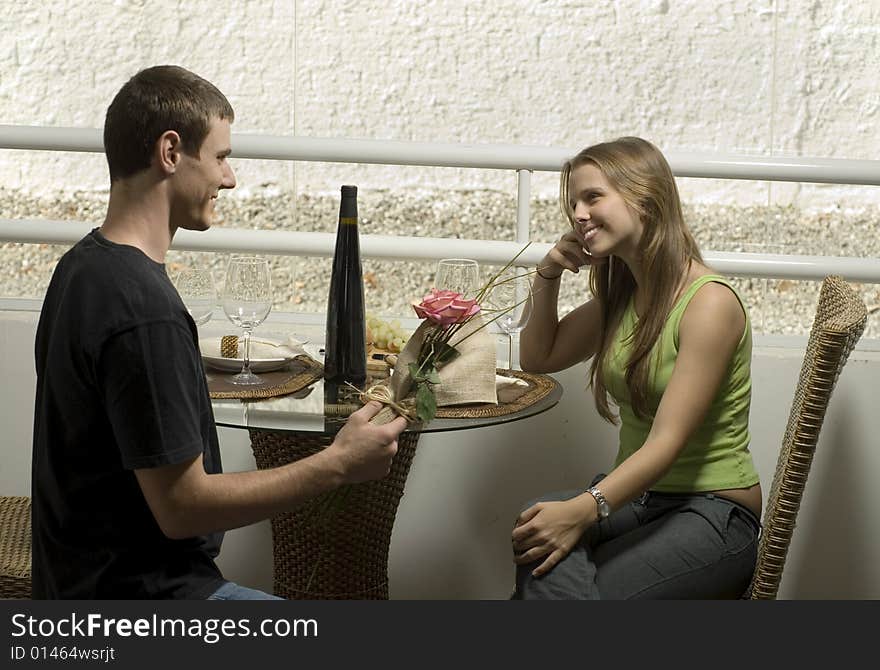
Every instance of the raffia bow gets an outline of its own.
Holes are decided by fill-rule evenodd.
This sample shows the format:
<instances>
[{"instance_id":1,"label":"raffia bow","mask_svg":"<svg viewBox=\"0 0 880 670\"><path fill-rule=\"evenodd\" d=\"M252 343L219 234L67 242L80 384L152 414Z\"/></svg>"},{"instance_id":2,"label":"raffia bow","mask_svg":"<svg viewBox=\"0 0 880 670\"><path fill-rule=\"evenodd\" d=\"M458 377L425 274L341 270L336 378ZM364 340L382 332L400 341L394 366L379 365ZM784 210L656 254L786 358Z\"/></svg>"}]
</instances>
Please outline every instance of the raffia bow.
<instances>
[{"instance_id":1,"label":"raffia bow","mask_svg":"<svg viewBox=\"0 0 880 670\"><path fill-rule=\"evenodd\" d=\"M386 408L390 408L400 416L404 416L411 424L417 421L415 406L411 398L406 398L398 402L395 400L394 395L390 388L384 383L376 383L359 394L361 401L365 403L372 400L378 402L383 405L383 409L380 414L384 413ZM373 423L386 423L395 417L393 415L386 421L376 421L374 416Z\"/></svg>"}]
</instances>

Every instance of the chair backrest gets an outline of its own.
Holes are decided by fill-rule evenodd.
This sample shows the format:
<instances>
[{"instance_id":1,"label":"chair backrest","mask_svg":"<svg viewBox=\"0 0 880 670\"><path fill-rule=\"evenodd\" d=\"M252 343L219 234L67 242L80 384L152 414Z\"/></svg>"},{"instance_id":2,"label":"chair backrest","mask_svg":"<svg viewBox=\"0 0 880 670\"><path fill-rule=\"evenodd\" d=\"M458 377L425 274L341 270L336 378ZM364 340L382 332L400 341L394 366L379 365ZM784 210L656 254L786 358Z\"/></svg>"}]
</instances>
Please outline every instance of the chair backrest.
<instances>
[{"instance_id":1,"label":"chair backrest","mask_svg":"<svg viewBox=\"0 0 880 670\"><path fill-rule=\"evenodd\" d=\"M31 502L28 496L0 496L0 599L30 599L32 594L31 581Z\"/></svg>"},{"instance_id":2,"label":"chair backrest","mask_svg":"<svg viewBox=\"0 0 880 670\"><path fill-rule=\"evenodd\" d=\"M810 334L764 517L756 567L748 595L753 599L772 599L776 597L801 501L828 403L840 373L866 325L867 311L863 300L841 277L829 276L823 281L816 313Z\"/></svg>"}]
</instances>

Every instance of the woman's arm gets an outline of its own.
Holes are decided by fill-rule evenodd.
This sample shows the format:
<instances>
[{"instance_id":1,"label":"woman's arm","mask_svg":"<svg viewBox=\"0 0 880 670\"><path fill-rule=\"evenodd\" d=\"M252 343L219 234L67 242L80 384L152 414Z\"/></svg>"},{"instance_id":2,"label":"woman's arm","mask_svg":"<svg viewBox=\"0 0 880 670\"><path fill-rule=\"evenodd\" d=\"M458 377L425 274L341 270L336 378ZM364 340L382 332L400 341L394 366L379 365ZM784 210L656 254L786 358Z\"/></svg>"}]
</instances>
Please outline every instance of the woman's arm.
<instances>
[{"instance_id":1,"label":"woman's arm","mask_svg":"<svg viewBox=\"0 0 880 670\"><path fill-rule=\"evenodd\" d=\"M667 472L705 416L720 387L745 328L745 315L739 301L729 288L717 283L710 283L700 289L688 305L679 327L679 351L674 369L645 443L602 481L600 487L612 509L617 509L650 488ZM568 501L537 504L522 514L513 533L514 547L521 552L516 559L518 563L532 562L543 556L548 558L533 572L537 576L546 573L568 553L583 533L597 518L596 502L588 492Z\"/></svg>"},{"instance_id":2,"label":"woman's arm","mask_svg":"<svg viewBox=\"0 0 880 670\"><path fill-rule=\"evenodd\" d=\"M580 268L590 263L591 258L583 249L583 237L575 231L568 231L548 253L538 266L539 271L533 282L533 310L528 322L520 337L520 363L524 371L545 373L562 370L590 357L598 350L600 314L598 301L591 300L559 320L557 306L561 275L567 270L577 274Z\"/></svg>"}]
</instances>

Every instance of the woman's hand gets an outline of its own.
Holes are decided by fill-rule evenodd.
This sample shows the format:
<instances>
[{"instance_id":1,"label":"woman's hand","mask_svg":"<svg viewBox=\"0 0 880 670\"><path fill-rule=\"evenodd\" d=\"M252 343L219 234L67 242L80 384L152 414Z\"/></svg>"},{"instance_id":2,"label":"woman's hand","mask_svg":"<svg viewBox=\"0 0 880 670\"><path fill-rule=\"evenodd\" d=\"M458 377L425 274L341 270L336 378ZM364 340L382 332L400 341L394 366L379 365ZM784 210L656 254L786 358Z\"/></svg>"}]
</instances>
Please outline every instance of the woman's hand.
<instances>
[{"instance_id":1,"label":"woman's hand","mask_svg":"<svg viewBox=\"0 0 880 670\"><path fill-rule=\"evenodd\" d=\"M592 258L585 250L585 241L583 235L575 230L571 230L563 235L556 244L546 255L538 266L542 276L546 278L557 278L566 270L577 273L581 267L591 264Z\"/></svg>"},{"instance_id":2,"label":"woman's hand","mask_svg":"<svg viewBox=\"0 0 880 670\"><path fill-rule=\"evenodd\" d=\"M548 572L568 554L579 540L590 523L589 501L582 500L582 495L570 500L543 502L537 503L523 512L518 518L512 534L512 542L515 555L514 562L518 564L528 564L546 556L545 560L532 572L533 576L538 577Z\"/></svg>"}]
</instances>

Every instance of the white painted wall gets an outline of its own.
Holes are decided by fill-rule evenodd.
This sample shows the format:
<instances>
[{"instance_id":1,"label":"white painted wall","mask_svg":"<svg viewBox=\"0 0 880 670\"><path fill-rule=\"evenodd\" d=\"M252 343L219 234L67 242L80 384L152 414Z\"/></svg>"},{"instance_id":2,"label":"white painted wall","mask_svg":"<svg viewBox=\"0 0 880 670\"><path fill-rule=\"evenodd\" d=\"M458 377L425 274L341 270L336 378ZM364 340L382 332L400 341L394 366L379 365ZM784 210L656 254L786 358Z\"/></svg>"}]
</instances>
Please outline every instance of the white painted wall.
<instances>
[{"instance_id":1,"label":"white painted wall","mask_svg":"<svg viewBox=\"0 0 880 670\"><path fill-rule=\"evenodd\" d=\"M390 556L391 597L397 599L502 599L508 597L514 575L508 534L522 503L544 492L582 486L598 471L607 471L616 450L615 430L597 418L585 389L585 368L574 368L557 375L565 390L561 404L538 417L489 429L422 436L394 527ZM880 468L880 419L872 391L880 374L880 341L864 341L854 352L838 383L825 422L789 556L779 597L790 599L880 599L880 488L875 485ZM7 379L0 391L0 495L29 495L34 386L33 343L37 313L0 310L0 367ZM754 391L751 419L754 457L767 495L802 359L804 340L758 342L754 354ZM267 522L228 533L219 562L226 577L257 588L271 589L271 533ZM220 429L221 445L225 469L231 471L255 468L246 430Z\"/></svg>"},{"instance_id":2,"label":"white painted wall","mask_svg":"<svg viewBox=\"0 0 880 670\"><path fill-rule=\"evenodd\" d=\"M119 86L140 67L170 62L188 67L217 83L237 108L235 131L323 136L454 142L505 142L577 148L622 134L640 134L667 149L715 150L875 159L880 155L880 95L876 74L880 69L880 1L842 0L821 3L793 0L421 0L253 0L218 4L210 0L3 0L0 16L0 123L100 127L106 107ZM364 188L514 188L511 175L496 172L239 161L240 197L269 185L300 192L333 192L352 177ZM877 204L877 188L682 180L686 198L716 202L820 206ZM0 151L0 183L8 188L41 191L106 188L105 165L100 155L44 154ZM536 190L552 194L557 186L553 175L538 175Z\"/></svg>"}]
</instances>

